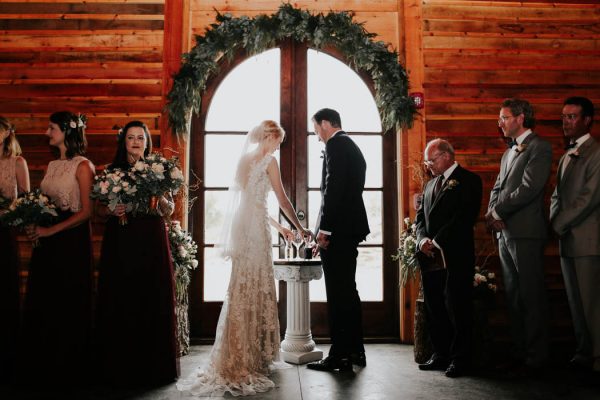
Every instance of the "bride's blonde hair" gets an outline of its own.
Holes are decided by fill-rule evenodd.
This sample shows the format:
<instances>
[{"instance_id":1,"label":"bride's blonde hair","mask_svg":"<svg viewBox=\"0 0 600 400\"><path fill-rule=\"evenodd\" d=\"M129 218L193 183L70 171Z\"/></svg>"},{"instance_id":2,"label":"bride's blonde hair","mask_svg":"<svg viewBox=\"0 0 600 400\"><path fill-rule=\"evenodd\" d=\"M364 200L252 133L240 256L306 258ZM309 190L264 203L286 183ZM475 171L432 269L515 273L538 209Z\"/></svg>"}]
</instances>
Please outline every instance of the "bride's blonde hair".
<instances>
[{"instance_id":1,"label":"bride's blonde hair","mask_svg":"<svg viewBox=\"0 0 600 400\"><path fill-rule=\"evenodd\" d=\"M271 120L266 120L261 122L258 126L254 127L249 133L249 142L255 144L271 138L276 138L282 141L285 136L285 132L283 128L275 121Z\"/></svg>"}]
</instances>

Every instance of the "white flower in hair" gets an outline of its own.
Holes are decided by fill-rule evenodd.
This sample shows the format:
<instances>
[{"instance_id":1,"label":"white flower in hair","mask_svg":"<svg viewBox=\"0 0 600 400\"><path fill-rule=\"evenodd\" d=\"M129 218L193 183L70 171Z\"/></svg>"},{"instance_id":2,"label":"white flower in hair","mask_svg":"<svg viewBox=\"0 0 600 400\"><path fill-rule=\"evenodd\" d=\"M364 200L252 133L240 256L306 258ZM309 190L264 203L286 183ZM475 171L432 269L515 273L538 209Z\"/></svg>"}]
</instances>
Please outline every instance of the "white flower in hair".
<instances>
[{"instance_id":1,"label":"white flower in hair","mask_svg":"<svg viewBox=\"0 0 600 400\"><path fill-rule=\"evenodd\" d=\"M74 121L70 121L69 126L73 129L77 128L77 123Z\"/></svg>"}]
</instances>

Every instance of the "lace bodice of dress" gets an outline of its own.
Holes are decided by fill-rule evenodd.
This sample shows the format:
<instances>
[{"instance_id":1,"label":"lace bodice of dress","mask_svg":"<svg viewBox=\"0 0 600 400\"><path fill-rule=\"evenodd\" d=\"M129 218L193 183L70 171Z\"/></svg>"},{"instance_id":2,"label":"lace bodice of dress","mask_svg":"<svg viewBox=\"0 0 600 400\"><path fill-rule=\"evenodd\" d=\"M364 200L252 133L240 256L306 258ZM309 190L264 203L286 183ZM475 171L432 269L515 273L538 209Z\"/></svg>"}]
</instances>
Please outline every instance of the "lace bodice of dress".
<instances>
[{"instance_id":1,"label":"lace bodice of dress","mask_svg":"<svg viewBox=\"0 0 600 400\"><path fill-rule=\"evenodd\" d=\"M17 189L16 166L17 157L14 156L10 157L0 157L0 195L8 199L14 199L17 195Z\"/></svg>"},{"instance_id":2,"label":"lace bodice of dress","mask_svg":"<svg viewBox=\"0 0 600 400\"><path fill-rule=\"evenodd\" d=\"M81 209L81 202L79 186L76 176L77 168L79 164L87 159L81 156L76 156L71 159L51 161L48 166L47 171L41 183L41 190L50 197L61 210L76 212Z\"/></svg>"},{"instance_id":3,"label":"lace bodice of dress","mask_svg":"<svg viewBox=\"0 0 600 400\"><path fill-rule=\"evenodd\" d=\"M275 386L268 376L270 367L279 359L280 339L271 245L271 236L268 219L267 196L272 187L266 170L273 157L268 155L250 164L247 169L246 184L241 190L241 197L233 225L233 231L236 236L234 249L231 255L232 269L230 281L219 319L214 345L212 349L209 368L199 368L191 377L178 383L178 388L197 396L222 396L226 391L235 396L251 395L269 390Z\"/></svg>"}]
</instances>

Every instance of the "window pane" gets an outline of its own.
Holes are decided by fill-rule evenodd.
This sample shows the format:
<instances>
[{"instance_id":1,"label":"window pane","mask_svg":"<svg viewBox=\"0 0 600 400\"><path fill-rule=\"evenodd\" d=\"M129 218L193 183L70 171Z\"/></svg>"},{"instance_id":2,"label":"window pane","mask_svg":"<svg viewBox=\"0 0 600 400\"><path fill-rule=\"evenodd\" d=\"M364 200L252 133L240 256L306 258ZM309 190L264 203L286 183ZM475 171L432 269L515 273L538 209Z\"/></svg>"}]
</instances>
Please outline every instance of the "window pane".
<instances>
[{"instance_id":1,"label":"window pane","mask_svg":"<svg viewBox=\"0 0 600 400\"><path fill-rule=\"evenodd\" d=\"M383 285L382 248L359 248L359 254L357 260L356 283L361 301L383 301ZM323 276L323 279L310 281L309 285L310 295L310 300L314 302L326 301L325 281Z\"/></svg>"},{"instance_id":2,"label":"window pane","mask_svg":"<svg viewBox=\"0 0 600 400\"><path fill-rule=\"evenodd\" d=\"M324 107L336 109L340 114L343 128L348 131L369 132L381 132L381 120L374 99L370 91L360 76L347 65L327 54L310 49L307 54L308 76L307 82L308 86L308 108L307 131L313 131L313 124L311 119L315 112Z\"/></svg>"},{"instance_id":3,"label":"window pane","mask_svg":"<svg viewBox=\"0 0 600 400\"><path fill-rule=\"evenodd\" d=\"M231 260L224 260L220 255L220 249L210 248L204 248L204 301L223 301L225 297L230 280L231 268ZM277 249L273 248L273 257L277 258ZM278 283L275 281L276 294L278 300Z\"/></svg>"},{"instance_id":4,"label":"window pane","mask_svg":"<svg viewBox=\"0 0 600 400\"><path fill-rule=\"evenodd\" d=\"M319 188L321 183L321 178L323 163L322 153L325 147L323 143L319 142L318 136L313 134L308 136L308 153L307 158L308 172L308 182L309 188Z\"/></svg>"},{"instance_id":5,"label":"window pane","mask_svg":"<svg viewBox=\"0 0 600 400\"><path fill-rule=\"evenodd\" d=\"M359 146L367 165L365 180L365 187L370 188L382 188L382 135L367 136L361 135L351 135L352 140ZM308 135L308 180L310 188L318 188L321 183L323 158L322 160L322 152L325 148L323 143L319 142L317 135Z\"/></svg>"},{"instance_id":6,"label":"window pane","mask_svg":"<svg viewBox=\"0 0 600 400\"><path fill-rule=\"evenodd\" d=\"M379 188L383 186L382 173L382 135L370 136L363 136L353 135L352 138L359 147L365 159L367 167L365 181L365 187L370 188Z\"/></svg>"},{"instance_id":7,"label":"window pane","mask_svg":"<svg viewBox=\"0 0 600 400\"><path fill-rule=\"evenodd\" d=\"M205 244L215 244L220 240L226 209L228 205L228 191L205 191Z\"/></svg>"},{"instance_id":8,"label":"window pane","mask_svg":"<svg viewBox=\"0 0 600 400\"><path fill-rule=\"evenodd\" d=\"M239 159L245 140L245 135L206 135L205 144L205 174L204 185L207 187L228 187L232 184L235 172L237 160Z\"/></svg>"},{"instance_id":9,"label":"window pane","mask_svg":"<svg viewBox=\"0 0 600 400\"><path fill-rule=\"evenodd\" d=\"M211 102L206 120L205 131L247 131L258 124L261 120L268 119L279 121L280 111L280 49L276 48L261 53L246 60L233 69L222 82L219 86Z\"/></svg>"},{"instance_id":10,"label":"window pane","mask_svg":"<svg viewBox=\"0 0 600 400\"><path fill-rule=\"evenodd\" d=\"M359 253L357 263L356 281L361 301L383 301L383 278L382 257L383 253L382 248L359 248Z\"/></svg>"},{"instance_id":11,"label":"window pane","mask_svg":"<svg viewBox=\"0 0 600 400\"><path fill-rule=\"evenodd\" d=\"M383 228L382 209L383 205L382 200L382 192L378 191L365 191L363 194L363 199L367 213L370 231L370 233L367 238L367 244L381 244L383 239L382 232Z\"/></svg>"},{"instance_id":12,"label":"window pane","mask_svg":"<svg viewBox=\"0 0 600 400\"><path fill-rule=\"evenodd\" d=\"M320 191L308 191L308 222L309 224L308 229L314 230L320 209L321 203L321 196Z\"/></svg>"}]
</instances>

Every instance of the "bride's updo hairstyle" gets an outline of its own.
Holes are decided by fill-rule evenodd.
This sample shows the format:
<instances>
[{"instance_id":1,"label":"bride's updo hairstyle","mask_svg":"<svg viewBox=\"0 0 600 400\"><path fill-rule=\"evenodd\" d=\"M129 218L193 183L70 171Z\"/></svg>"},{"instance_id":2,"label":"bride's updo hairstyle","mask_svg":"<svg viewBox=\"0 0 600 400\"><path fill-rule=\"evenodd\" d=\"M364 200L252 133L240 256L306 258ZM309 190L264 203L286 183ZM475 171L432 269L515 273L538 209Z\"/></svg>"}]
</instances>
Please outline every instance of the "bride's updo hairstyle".
<instances>
[{"instance_id":1,"label":"bride's updo hairstyle","mask_svg":"<svg viewBox=\"0 0 600 400\"><path fill-rule=\"evenodd\" d=\"M282 141L285 136L285 132L283 128L276 122L272 120L265 120L255 127L249 132L249 142L252 144L256 144L260 143L265 140L272 138L277 138Z\"/></svg>"}]
</instances>

